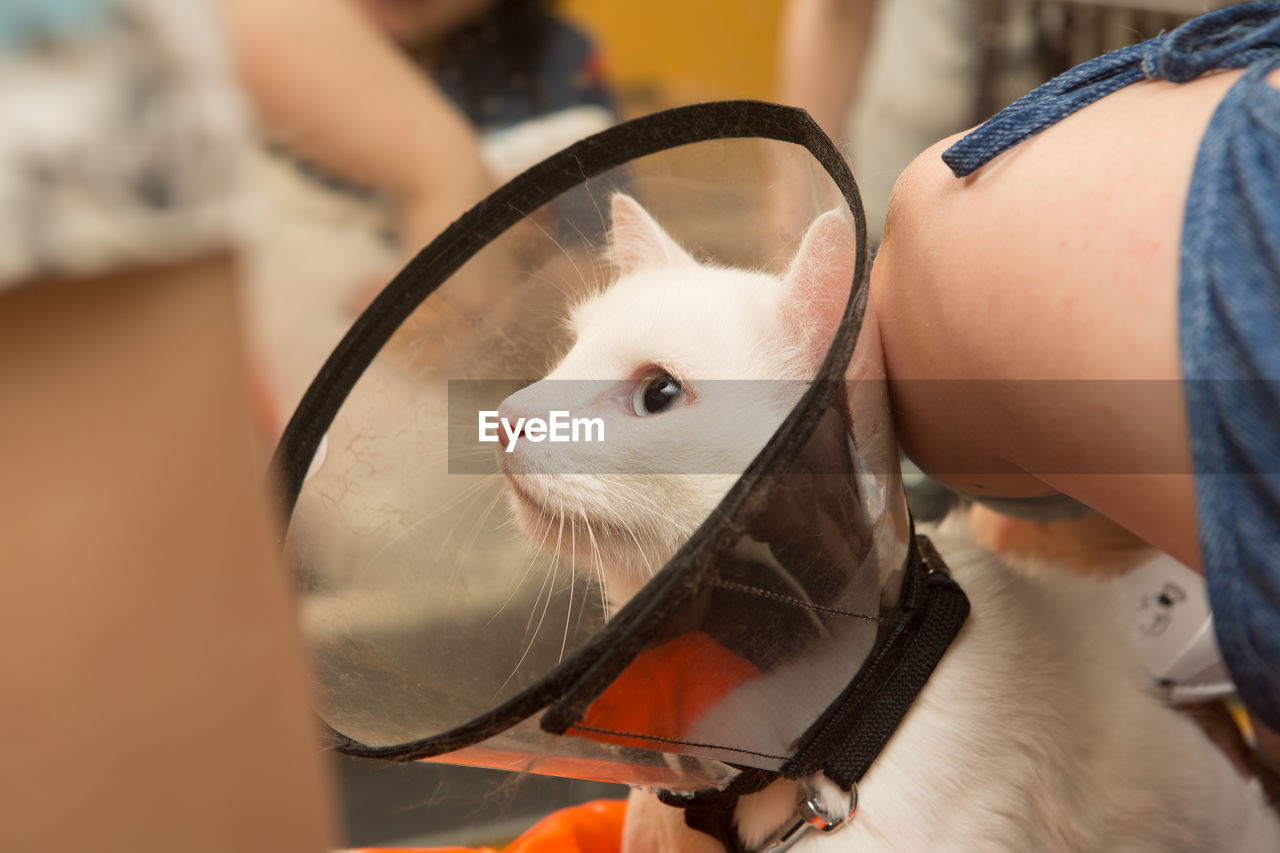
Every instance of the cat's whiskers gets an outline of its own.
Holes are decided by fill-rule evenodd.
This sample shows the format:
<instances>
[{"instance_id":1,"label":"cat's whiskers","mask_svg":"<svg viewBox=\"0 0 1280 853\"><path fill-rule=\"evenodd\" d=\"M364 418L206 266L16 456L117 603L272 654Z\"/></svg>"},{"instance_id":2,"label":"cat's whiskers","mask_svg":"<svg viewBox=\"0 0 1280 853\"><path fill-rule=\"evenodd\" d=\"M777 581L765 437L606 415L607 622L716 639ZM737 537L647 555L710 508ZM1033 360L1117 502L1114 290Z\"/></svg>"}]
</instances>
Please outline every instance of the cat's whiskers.
<instances>
[{"instance_id":1,"label":"cat's whiskers","mask_svg":"<svg viewBox=\"0 0 1280 853\"><path fill-rule=\"evenodd\" d=\"M533 648L554 596L554 582L558 572L558 561L551 560L551 570L547 574L530 610L529 618L526 624L524 646L521 655L508 676L495 692L495 696L501 693L519 671ZM560 517L557 538L557 553L563 532L564 517ZM534 614L538 609L538 604L546 593L546 601L543 605L535 627L534 623Z\"/></svg>"},{"instance_id":2,"label":"cat's whiskers","mask_svg":"<svg viewBox=\"0 0 1280 853\"><path fill-rule=\"evenodd\" d=\"M465 488L449 501L411 523L386 542L364 561L352 577L358 577L373 566L376 561L399 542L425 524L443 515L467 500L474 500L485 486L491 485L498 475L487 475L481 480ZM500 490L497 497L502 496Z\"/></svg>"},{"instance_id":3,"label":"cat's whiskers","mask_svg":"<svg viewBox=\"0 0 1280 853\"><path fill-rule=\"evenodd\" d=\"M535 531L544 524L542 537L535 546L531 544L532 536L526 542L526 552L529 558L523 565L516 580L513 584L510 592L503 603L485 623L485 627L489 626L505 609L509 605L532 571L539 557L543 556L543 548L551 530L555 525L546 518L545 510L538 508L539 515L534 527ZM554 554L549 559L555 559Z\"/></svg>"},{"instance_id":4,"label":"cat's whiskers","mask_svg":"<svg viewBox=\"0 0 1280 853\"><path fill-rule=\"evenodd\" d=\"M655 538L660 540L671 539L681 540L692 532L687 520L679 518L660 504L649 494L643 491L637 486L628 484L619 493L620 503L625 501L627 505L615 508L612 513L619 522L631 522L638 518L646 518L646 526L652 529Z\"/></svg>"},{"instance_id":5,"label":"cat's whiskers","mask_svg":"<svg viewBox=\"0 0 1280 853\"><path fill-rule=\"evenodd\" d=\"M447 448L425 449L419 448L415 452L421 459L432 462L437 462L441 457L450 458L464 456L491 456L493 451L486 448L458 447L445 447ZM471 423L470 428L474 429L475 425Z\"/></svg>"},{"instance_id":6,"label":"cat's whiskers","mask_svg":"<svg viewBox=\"0 0 1280 853\"><path fill-rule=\"evenodd\" d=\"M601 208L597 200L596 193L588 191L586 194L590 200L596 212L599 223L603 230L607 230L610 223L609 219ZM584 238L584 242L589 242L580 229L578 229L576 223L573 223L574 230ZM584 188L589 188L590 182L589 180L584 183Z\"/></svg>"},{"instance_id":7,"label":"cat's whiskers","mask_svg":"<svg viewBox=\"0 0 1280 853\"><path fill-rule=\"evenodd\" d=\"M569 262L574 271L578 276L584 290L590 290L590 283L582 272L572 254L545 228L532 217L525 215L525 221L532 224L536 228L562 253Z\"/></svg>"},{"instance_id":8,"label":"cat's whiskers","mask_svg":"<svg viewBox=\"0 0 1280 853\"><path fill-rule=\"evenodd\" d=\"M537 318L540 323L550 318L554 321L548 324L561 332L567 340L573 340L574 330L571 318L571 307L579 301L580 293L571 286L549 275L539 273L530 276L529 281L545 284L554 289L561 298L561 303L543 307L541 315ZM550 363L558 363L564 356L563 349L550 359ZM566 305L570 310L566 312Z\"/></svg>"},{"instance_id":9,"label":"cat's whiskers","mask_svg":"<svg viewBox=\"0 0 1280 853\"><path fill-rule=\"evenodd\" d=\"M480 532L499 502L503 499L505 492L499 489L487 505L481 512L472 526L471 530L463 544L463 553L469 553L479 536Z\"/></svg>"},{"instance_id":10,"label":"cat's whiskers","mask_svg":"<svg viewBox=\"0 0 1280 853\"><path fill-rule=\"evenodd\" d=\"M600 295L607 289L616 277L608 247L606 249L588 254L592 263L593 281L587 284L582 300L590 299ZM575 226L575 230L584 237L584 242L589 244L590 240ZM603 223L604 225L603 214L601 214Z\"/></svg>"},{"instance_id":11,"label":"cat's whiskers","mask_svg":"<svg viewBox=\"0 0 1280 853\"><path fill-rule=\"evenodd\" d=\"M572 614L573 595L576 572L571 570L570 575L569 601L566 610L566 621L558 661L563 661L569 633L569 626ZM571 541L570 548L570 553L576 557L576 521L571 517L570 522Z\"/></svg>"},{"instance_id":12,"label":"cat's whiskers","mask_svg":"<svg viewBox=\"0 0 1280 853\"><path fill-rule=\"evenodd\" d=\"M584 513L583 518L591 546L591 567L600 589L601 605L606 621L612 616L607 598L607 581L598 544L588 518Z\"/></svg>"},{"instance_id":13,"label":"cat's whiskers","mask_svg":"<svg viewBox=\"0 0 1280 853\"><path fill-rule=\"evenodd\" d=\"M642 545L636 532L628 521L620 521L622 530L629 535L636 544L636 554L640 559L640 565L627 565L632 573L641 575L646 578L651 577L653 573L649 556L651 549L646 548Z\"/></svg>"}]
</instances>

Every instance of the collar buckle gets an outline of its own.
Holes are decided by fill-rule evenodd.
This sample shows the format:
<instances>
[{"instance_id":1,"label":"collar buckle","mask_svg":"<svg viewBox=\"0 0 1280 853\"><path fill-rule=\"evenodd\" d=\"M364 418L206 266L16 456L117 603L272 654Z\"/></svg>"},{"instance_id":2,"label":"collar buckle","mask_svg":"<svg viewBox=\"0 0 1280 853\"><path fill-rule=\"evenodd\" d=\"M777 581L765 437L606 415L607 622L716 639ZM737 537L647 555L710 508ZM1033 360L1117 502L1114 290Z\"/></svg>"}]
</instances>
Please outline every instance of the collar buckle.
<instances>
[{"instance_id":1,"label":"collar buckle","mask_svg":"<svg viewBox=\"0 0 1280 853\"><path fill-rule=\"evenodd\" d=\"M801 796L796 808L796 818L794 822L780 830L753 853L781 853L790 849L811 831L831 833L845 826L856 810L858 798L856 782L847 793L848 803L843 812L828 810L813 778L804 781Z\"/></svg>"}]
</instances>

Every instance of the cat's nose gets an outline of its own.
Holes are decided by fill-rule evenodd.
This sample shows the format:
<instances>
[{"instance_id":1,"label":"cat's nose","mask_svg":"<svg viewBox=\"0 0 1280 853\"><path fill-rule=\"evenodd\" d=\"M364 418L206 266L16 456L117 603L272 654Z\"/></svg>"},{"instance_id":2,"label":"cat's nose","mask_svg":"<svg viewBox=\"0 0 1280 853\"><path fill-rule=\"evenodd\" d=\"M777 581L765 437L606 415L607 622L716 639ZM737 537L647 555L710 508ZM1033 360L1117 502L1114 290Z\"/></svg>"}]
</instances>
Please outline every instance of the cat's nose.
<instances>
[{"instance_id":1,"label":"cat's nose","mask_svg":"<svg viewBox=\"0 0 1280 853\"><path fill-rule=\"evenodd\" d=\"M515 440L524 433L524 426L526 418L505 402L499 406L498 412L499 422L497 432L499 442L505 452Z\"/></svg>"}]
</instances>

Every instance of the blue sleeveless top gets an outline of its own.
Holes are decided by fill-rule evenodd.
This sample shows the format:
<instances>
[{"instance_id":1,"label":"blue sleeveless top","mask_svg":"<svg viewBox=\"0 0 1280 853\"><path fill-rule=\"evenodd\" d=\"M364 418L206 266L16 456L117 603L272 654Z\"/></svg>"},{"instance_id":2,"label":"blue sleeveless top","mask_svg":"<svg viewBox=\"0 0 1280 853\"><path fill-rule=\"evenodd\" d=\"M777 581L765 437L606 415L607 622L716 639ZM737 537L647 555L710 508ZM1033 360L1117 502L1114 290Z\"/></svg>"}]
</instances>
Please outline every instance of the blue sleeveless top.
<instances>
[{"instance_id":1,"label":"blue sleeveless top","mask_svg":"<svg viewBox=\"0 0 1280 853\"><path fill-rule=\"evenodd\" d=\"M965 177L1002 152L1083 107L1131 83L1154 78L1183 83L1213 69L1247 68L1218 106L1201 142L1187 198L1180 254L1179 339L1191 438L1201 550L1219 646L1244 703L1266 725L1280 730L1280 92L1266 83L1266 75L1280 65L1280 2L1255 2L1229 7L1200 16L1173 31L1086 62L1024 96L944 152L943 159L957 177Z\"/></svg>"}]
</instances>

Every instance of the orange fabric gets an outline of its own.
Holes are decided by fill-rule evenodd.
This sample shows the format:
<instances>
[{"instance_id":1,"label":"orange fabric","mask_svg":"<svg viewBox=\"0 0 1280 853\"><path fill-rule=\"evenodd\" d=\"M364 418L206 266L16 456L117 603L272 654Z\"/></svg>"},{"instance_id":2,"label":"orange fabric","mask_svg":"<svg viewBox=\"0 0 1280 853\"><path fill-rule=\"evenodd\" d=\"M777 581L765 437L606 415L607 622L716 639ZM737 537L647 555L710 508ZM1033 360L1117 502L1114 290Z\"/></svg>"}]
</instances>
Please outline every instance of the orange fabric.
<instances>
[{"instance_id":1,"label":"orange fabric","mask_svg":"<svg viewBox=\"0 0 1280 853\"><path fill-rule=\"evenodd\" d=\"M544 818L503 849L502 853L620 853L623 827L626 809L626 801L598 800L555 812ZM364 848L358 853L499 853L493 848Z\"/></svg>"},{"instance_id":2,"label":"orange fabric","mask_svg":"<svg viewBox=\"0 0 1280 853\"><path fill-rule=\"evenodd\" d=\"M623 825L626 811L626 801L595 801L583 805L558 811L545 818L506 848L505 853L620 853Z\"/></svg>"},{"instance_id":3,"label":"orange fabric","mask_svg":"<svg viewBox=\"0 0 1280 853\"><path fill-rule=\"evenodd\" d=\"M761 674L753 664L731 652L701 631L693 631L679 636L657 647L644 650L587 709L581 725L614 733L632 733L662 739L681 739L697 719L735 687ZM583 737L626 745L652 748L654 742L645 738L630 738L574 727L568 732Z\"/></svg>"},{"instance_id":4,"label":"orange fabric","mask_svg":"<svg viewBox=\"0 0 1280 853\"><path fill-rule=\"evenodd\" d=\"M752 663L730 652L702 631L693 631L640 653L586 711L581 725L610 732L642 734L657 738L680 739L700 716L737 686L761 673ZM602 800L564 809L547 816L504 849L501 853L620 853L626 802ZM365 848L357 853L500 853L495 848ZM651 740L570 728L569 733L582 737L626 745L653 747Z\"/></svg>"}]
</instances>

